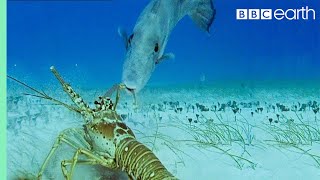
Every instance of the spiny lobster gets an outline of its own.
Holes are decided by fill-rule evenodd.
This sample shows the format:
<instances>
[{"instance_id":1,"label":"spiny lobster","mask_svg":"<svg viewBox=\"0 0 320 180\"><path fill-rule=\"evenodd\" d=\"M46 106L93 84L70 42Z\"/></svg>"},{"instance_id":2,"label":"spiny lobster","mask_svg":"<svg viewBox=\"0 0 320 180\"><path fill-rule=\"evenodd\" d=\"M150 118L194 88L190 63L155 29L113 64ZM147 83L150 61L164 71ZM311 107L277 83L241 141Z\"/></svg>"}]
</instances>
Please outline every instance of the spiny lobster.
<instances>
[{"instance_id":1,"label":"spiny lobster","mask_svg":"<svg viewBox=\"0 0 320 180\"><path fill-rule=\"evenodd\" d=\"M82 98L81 96L74 91L70 85L65 82L54 67L49 68L62 85L64 91L68 94L71 99L76 106L69 105L57 100L14 78L9 76L7 77L25 86L37 93L35 96L49 100L53 102L64 106L69 109L82 115L85 122L83 129L77 128L70 128L61 132L55 142L40 169L37 178L41 179L49 161L56 151L60 144L65 143L76 150L71 160L65 160L61 162L61 167L63 175L67 180L72 179L72 177L76 164L98 164L113 169L120 169L126 172L131 179L152 180L170 180L177 179L164 166L152 151L144 145L136 140L135 136L131 129L124 123L116 111L116 107L120 96L119 91L125 87L121 84L116 87L117 92L115 105L109 97L104 96L99 98L99 100L94 102L96 107L92 109ZM75 137L85 145L83 148L68 135L71 134ZM78 158L81 154L87 156L85 160ZM68 171L67 165L70 166Z\"/></svg>"}]
</instances>

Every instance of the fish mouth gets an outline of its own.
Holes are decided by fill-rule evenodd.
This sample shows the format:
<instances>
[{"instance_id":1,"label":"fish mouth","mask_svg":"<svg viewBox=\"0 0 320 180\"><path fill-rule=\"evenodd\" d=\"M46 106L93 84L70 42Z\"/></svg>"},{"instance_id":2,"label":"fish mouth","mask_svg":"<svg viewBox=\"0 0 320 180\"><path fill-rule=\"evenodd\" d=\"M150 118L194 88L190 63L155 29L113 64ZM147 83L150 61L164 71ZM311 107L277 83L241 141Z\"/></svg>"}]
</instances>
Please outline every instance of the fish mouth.
<instances>
[{"instance_id":1,"label":"fish mouth","mask_svg":"<svg viewBox=\"0 0 320 180\"><path fill-rule=\"evenodd\" d=\"M126 87L127 92L131 93L133 95L134 103L135 104L137 104L136 95L135 89L136 90L135 88L131 88L126 86L125 89Z\"/></svg>"},{"instance_id":2,"label":"fish mouth","mask_svg":"<svg viewBox=\"0 0 320 180\"><path fill-rule=\"evenodd\" d=\"M132 87L125 86L126 90L131 93L134 94L135 92L135 88L130 88Z\"/></svg>"}]
</instances>

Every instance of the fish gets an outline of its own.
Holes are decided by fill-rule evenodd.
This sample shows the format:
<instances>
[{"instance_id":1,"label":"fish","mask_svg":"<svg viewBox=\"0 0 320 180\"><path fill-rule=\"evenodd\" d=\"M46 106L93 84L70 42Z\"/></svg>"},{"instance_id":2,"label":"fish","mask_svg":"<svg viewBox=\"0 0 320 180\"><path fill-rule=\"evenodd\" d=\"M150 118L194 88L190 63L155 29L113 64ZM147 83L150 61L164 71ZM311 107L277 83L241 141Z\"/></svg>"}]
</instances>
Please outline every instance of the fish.
<instances>
[{"instance_id":1,"label":"fish","mask_svg":"<svg viewBox=\"0 0 320 180\"><path fill-rule=\"evenodd\" d=\"M156 66L165 60L174 58L174 53L164 53L171 32L181 19L186 16L190 16L194 23L203 30L208 33L211 25L215 19L216 13L216 9L214 8L212 0L152 0L140 14L134 27L131 35L128 35L124 29L118 27L118 33L122 38L124 42L126 50L125 60L123 65L122 76L122 82L125 86L128 92L136 93L143 89L149 80Z\"/></svg>"}]
</instances>

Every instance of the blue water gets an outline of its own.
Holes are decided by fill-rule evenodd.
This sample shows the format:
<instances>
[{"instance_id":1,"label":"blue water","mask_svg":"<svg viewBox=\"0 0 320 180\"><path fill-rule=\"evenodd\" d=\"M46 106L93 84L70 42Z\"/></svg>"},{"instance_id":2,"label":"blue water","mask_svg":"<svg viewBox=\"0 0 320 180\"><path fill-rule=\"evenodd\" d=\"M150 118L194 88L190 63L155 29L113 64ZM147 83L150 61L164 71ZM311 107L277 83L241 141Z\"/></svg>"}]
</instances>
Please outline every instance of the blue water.
<instances>
[{"instance_id":1,"label":"blue water","mask_svg":"<svg viewBox=\"0 0 320 180\"><path fill-rule=\"evenodd\" d=\"M201 76L205 75L205 81L210 82L232 80L320 80L320 5L316 0L308 1L283 1L253 2L248 0L232 1L214 1L217 12L216 18L211 28L211 36L202 31L187 17L181 20L172 33L165 52L173 52L177 57L173 60L167 60L157 67L148 85L199 82ZM131 32L140 13L148 2L147 0L135 1L113 0L106 0L102 1L8 1L8 73L17 77L32 77L32 81L44 82L48 78L53 76L49 73L49 66L54 65L68 77L76 77L77 83L83 86L106 87L121 80L121 74L125 53L125 47L117 33L117 28L120 26ZM299 21L236 21L235 16L235 8L300 8L307 5L316 10L317 20Z\"/></svg>"},{"instance_id":2,"label":"blue water","mask_svg":"<svg viewBox=\"0 0 320 180\"><path fill-rule=\"evenodd\" d=\"M167 60L158 65L145 89L137 94L137 107L133 105L132 95L122 93L116 112L125 116L124 121L135 133L138 140L150 147L173 174L181 179L240 179L319 179L319 132L320 76L320 4L317 0L306 0L284 1L274 0L254 2L249 0L215 0L214 4L217 11L216 18L212 25L210 35L202 31L187 17L183 18L173 30L165 51L174 53L176 58L172 60ZM125 55L125 47L117 32L119 26L125 29L130 34L140 13L149 1L145 0L134 1L120 0L68 0L8 0L8 74L49 95L68 104L68 98L48 68L53 65L89 105L93 105L94 99L105 92L112 85L121 81L122 67ZM9 79L7 100L8 174L7 179L17 179L18 176L25 177L27 173L36 175L59 132L67 128L81 127L82 118L64 107L55 105L51 102L34 97L20 95L22 92L37 94ZM316 10L316 20L282 21L236 21L236 8L300 8L306 6ZM62 179L60 162L73 156L74 150L62 148L49 164L44 176L53 179ZM278 132L292 132L292 144L298 143L300 150L268 145ZM73 174L76 179L91 179L98 169L84 166ZM243 169L235 168L237 163L230 158L226 152L245 158L258 164L253 170L244 160ZM227 133L220 133L227 130L222 128L217 140L210 142L215 136L209 133L200 135L195 132L212 132L217 123L230 128ZM200 143L195 149L189 142L198 141L201 136L210 140L207 148ZM295 138L299 129L292 129L290 125L296 123L301 128L301 137ZM242 140L232 137L239 134ZM168 146L167 142L172 143L172 147ZM172 151L173 146L179 151ZM80 141L79 136L73 136ZM162 141L162 137L169 139ZM312 158L309 153L315 154Z\"/></svg>"}]
</instances>

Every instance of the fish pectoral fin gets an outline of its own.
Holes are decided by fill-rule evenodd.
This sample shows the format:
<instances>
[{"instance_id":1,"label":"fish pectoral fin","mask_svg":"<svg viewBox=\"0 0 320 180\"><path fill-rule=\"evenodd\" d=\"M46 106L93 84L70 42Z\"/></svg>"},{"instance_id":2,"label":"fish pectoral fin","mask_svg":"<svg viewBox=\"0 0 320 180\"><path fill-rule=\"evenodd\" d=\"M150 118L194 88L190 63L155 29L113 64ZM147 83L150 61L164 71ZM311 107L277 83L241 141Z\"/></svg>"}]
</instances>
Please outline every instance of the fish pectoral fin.
<instances>
[{"instance_id":1,"label":"fish pectoral fin","mask_svg":"<svg viewBox=\"0 0 320 180\"><path fill-rule=\"evenodd\" d=\"M189 14L191 18L199 27L205 31L209 32L209 29L215 17L216 13L216 11L213 5L212 0L196 0L199 1L195 7L195 9Z\"/></svg>"},{"instance_id":2,"label":"fish pectoral fin","mask_svg":"<svg viewBox=\"0 0 320 180\"><path fill-rule=\"evenodd\" d=\"M158 59L157 60L155 63L155 64L159 64L160 63L164 60L169 59L174 59L175 57L176 56L172 53L168 53L163 55Z\"/></svg>"},{"instance_id":3,"label":"fish pectoral fin","mask_svg":"<svg viewBox=\"0 0 320 180\"><path fill-rule=\"evenodd\" d=\"M126 30L120 27L118 27L118 33L119 35L122 39L125 45L126 49L128 48L128 36L126 31L124 31Z\"/></svg>"}]
</instances>

